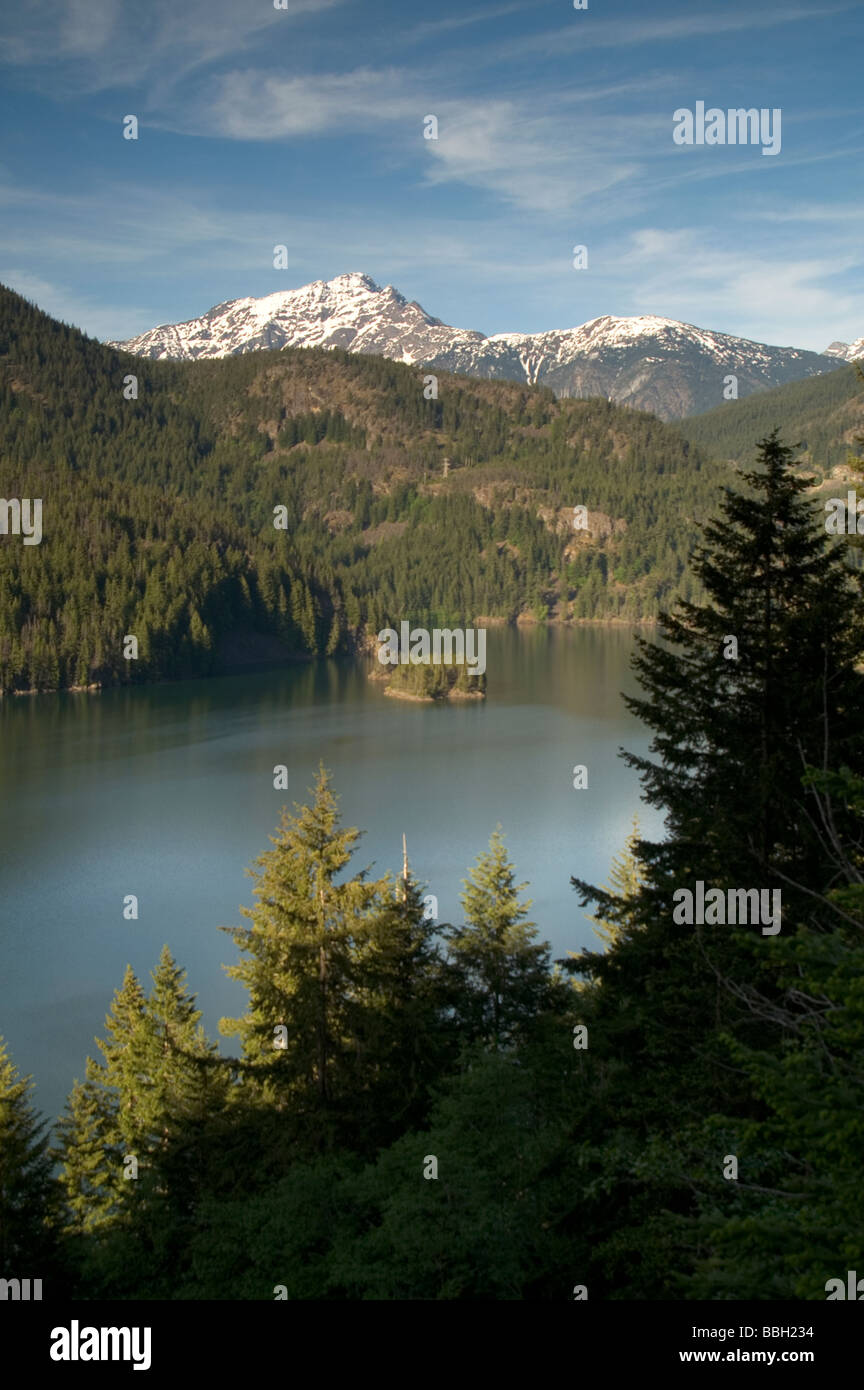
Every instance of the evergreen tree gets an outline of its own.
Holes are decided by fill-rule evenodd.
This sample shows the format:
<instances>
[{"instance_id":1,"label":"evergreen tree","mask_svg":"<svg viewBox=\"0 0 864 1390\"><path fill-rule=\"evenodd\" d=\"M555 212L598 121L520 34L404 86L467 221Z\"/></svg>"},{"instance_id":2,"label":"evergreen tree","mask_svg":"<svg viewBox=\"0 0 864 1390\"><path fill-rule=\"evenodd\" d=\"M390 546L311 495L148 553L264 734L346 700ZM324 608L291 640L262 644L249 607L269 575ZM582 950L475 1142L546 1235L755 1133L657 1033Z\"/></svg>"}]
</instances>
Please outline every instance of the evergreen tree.
<instances>
[{"instance_id":1,"label":"evergreen tree","mask_svg":"<svg viewBox=\"0 0 864 1390\"><path fill-rule=\"evenodd\" d=\"M153 976L153 987L146 1004L146 1051L142 1060L146 1086L144 1101L147 1113L150 1161L158 1174L160 1191L174 1205L185 1209L204 1185L215 1156L210 1149L209 1138L229 1099L229 1077L225 1065L219 1062L217 1046L207 1039L195 1000L188 992L185 972L176 964L166 944Z\"/></svg>"},{"instance_id":2,"label":"evergreen tree","mask_svg":"<svg viewBox=\"0 0 864 1390\"><path fill-rule=\"evenodd\" d=\"M465 914L465 924L451 927L445 932L460 999L457 1010L467 1040L484 1040L497 1050L509 1045L553 1000L548 944L537 942L535 924L525 920L531 901L521 902L519 896L527 884L516 884L514 868L506 853L500 824L491 836L489 850L482 853L468 877L461 899Z\"/></svg>"},{"instance_id":3,"label":"evergreen tree","mask_svg":"<svg viewBox=\"0 0 864 1390\"><path fill-rule=\"evenodd\" d=\"M638 817L634 816L631 831L620 854L613 859L610 871L610 883L603 887L613 909L619 909L615 919L592 914L595 935L608 947L614 946L627 932L638 925L634 909L640 889L644 882L644 875L637 850L640 839Z\"/></svg>"},{"instance_id":4,"label":"evergreen tree","mask_svg":"<svg viewBox=\"0 0 864 1390\"><path fill-rule=\"evenodd\" d=\"M93 1296L131 1296L136 1289L151 1297L170 1295L189 1220L218 1159L210 1143L227 1100L227 1077L200 1025L200 1014L186 988L185 977L165 946L155 973L149 999L129 966L106 1019L106 1039L96 1039L104 1062L88 1059L85 1084L76 1082L58 1127L58 1146L69 1259L73 1274Z\"/></svg>"},{"instance_id":5,"label":"evergreen tree","mask_svg":"<svg viewBox=\"0 0 864 1390\"><path fill-rule=\"evenodd\" d=\"M352 1299L521 1299L533 1297L567 1297L584 1263L573 1243L562 1241L553 1224L563 1196L558 1182L547 1174L568 1134L573 1106L573 1073L576 1058L565 1029L556 1027L552 1035L515 1051L489 1052L479 1047L470 1051L470 1066L443 1082L424 1131L404 1134L360 1174L343 1182L329 1265L330 1284ZM552 1287L543 1276L567 1261L569 1284ZM435 1177L423 1177L430 1157L437 1161Z\"/></svg>"},{"instance_id":6,"label":"evergreen tree","mask_svg":"<svg viewBox=\"0 0 864 1390\"><path fill-rule=\"evenodd\" d=\"M96 1039L104 1061L91 1067L90 1078L107 1090L116 1104L113 1120L115 1138L128 1154L143 1164L146 1155L153 1146L153 1115L148 1096L149 1064L152 1059L152 1036L146 1008L146 998L132 967L127 965L122 984L115 994L105 1022L106 1039Z\"/></svg>"},{"instance_id":7,"label":"evergreen tree","mask_svg":"<svg viewBox=\"0 0 864 1390\"><path fill-rule=\"evenodd\" d=\"M42 1278L47 1272L42 1263L51 1249L50 1226L53 1203L53 1185L43 1121L37 1116L32 1103L32 1079L21 1077L8 1052L5 1042L0 1037L0 1278Z\"/></svg>"},{"instance_id":8,"label":"evergreen tree","mask_svg":"<svg viewBox=\"0 0 864 1390\"><path fill-rule=\"evenodd\" d=\"M693 1264L695 1194L704 1174L717 1171L719 1136L705 1126L705 1116L724 1115L727 1125L750 1116L759 1102L729 1063L729 1042L770 1056L780 1045L770 1014L785 990L777 939L747 925L677 925L673 920L673 890L708 886L783 890L783 933L806 920L809 930L831 931L831 912L817 900L836 874L819 830L820 814L813 789L802 790L801 773L808 762L821 765L825 748L860 770L863 740L858 716L864 684L857 665L864 647L860 587L803 494L807 488L775 434L760 445L760 469L744 476L746 491L727 489L719 520L708 525L693 565L708 602L684 602L661 622L665 645L642 643L636 667L645 695L627 703L656 732L652 750L661 761L627 755L642 775L646 801L666 811L668 836L661 844L641 840L636 847L643 877L635 896L604 893L576 878L573 885L613 924L636 923L604 954L584 953L574 964L596 987L583 996L593 1059L604 1059L587 1081L574 1124L574 1156L585 1187L604 1197L583 1203L564 1222L574 1239L587 1220L595 1234L592 1277L599 1294L614 1289L617 1297L675 1297ZM849 829L849 810L835 807L839 833ZM725 657L730 636L737 638L737 660ZM767 1002L761 1011L748 1007L754 993ZM617 1139L610 1149L607 1128L614 1121Z\"/></svg>"},{"instance_id":9,"label":"evergreen tree","mask_svg":"<svg viewBox=\"0 0 864 1390\"><path fill-rule=\"evenodd\" d=\"M638 817L634 816L631 831L620 854L614 857L610 871L610 882L594 890L599 911L591 916L594 933L608 950L612 949L632 931L639 928L638 912L639 894L645 882L643 869L637 853L640 840ZM580 952L568 951L570 969L579 969L584 975L591 952L584 950ZM583 995L593 987L586 979L574 979L573 984L577 993Z\"/></svg>"},{"instance_id":10,"label":"evergreen tree","mask_svg":"<svg viewBox=\"0 0 864 1390\"><path fill-rule=\"evenodd\" d=\"M352 1132L363 1137L363 1150L376 1149L425 1119L431 1088L456 1062L457 1035L449 1016L450 994L447 973L436 939L438 928L425 909L421 888L411 876L406 860L402 878L394 883L388 876L379 882L374 907L367 920L367 930L358 943L355 972L359 1032L356 1041L356 1074L353 1088L355 1119Z\"/></svg>"},{"instance_id":11,"label":"evergreen tree","mask_svg":"<svg viewBox=\"0 0 864 1390\"><path fill-rule=\"evenodd\" d=\"M72 1261L85 1278L98 1280L105 1244L115 1230L134 1224L146 1202L145 1193L152 1179L148 1159L152 1145L150 1117L146 1094L148 1053L151 1049L145 997L131 966L127 967L121 987L116 991L105 1024L107 1039L95 1039L104 1060L87 1059L84 1084L76 1081L59 1124L56 1157L61 1164L60 1181L64 1196L67 1230L73 1238Z\"/></svg>"},{"instance_id":12,"label":"evergreen tree","mask_svg":"<svg viewBox=\"0 0 864 1390\"><path fill-rule=\"evenodd\" d=\"M354 988L353 944L365 929L365 919L374 908L378 885L367 881L367 869L340 883L337 878L350 862L360 833L354 829L341 829L336 799L330 790L330 776L321 765L311 806L297 807L300 815L292 816L284 808L278 835L271 838L274 848L261 855L254 870L256 907L242 910L252 928L224 928L244 955L240 964L226 968L229 976L242 982L249 991L249 1007L241 1019L221 1021L222 1032L242 1038L245 1090L250 1088L279 1112L289 1107L295 1120L309 1119L318 1143L332 1142L337 1111L349 1094L354 1069L352 1039L358 1034L358 1004Z\"/></svg>"},{"instance_id":13,"label":"evergreen tree","mask_svg":"<svg viewBox=\"0 0 864 1390\"><path fill-rule=\"evenodd\" d=\"M182 1135L209 1110L215 1109L224 1100L226 1089L225 1070L210 1065L218 1055L216 1044L209 1041L201 1024L201 1013L186 986L186 973L176 964L166 944L153 977L153 988L145 1006L150 1028L148 1042L153 1051L147 1069L150 1079L148 1102L152 1115L151 1125L157 1145L164 1148L172 1138Z\"/></svg>"},{"instance_id":14,"label":"evergreen tree","mask_svg":"<svg viewBox=\"0 0 864 1390\"><path fill-rule=\"evenodd\" d=\"M702 605L683 601L675 614L662 614L663 646L642 641L635 665L644 696L626 698L628 706L656 733L652 749L662 761L629 755L626 760L642 774L646 801L666 811L668 838L660 845L640 844L640 854L650 867L650 893L667 893L670 882L683 885L698 867L701 877L742 885L771 878L794 893L794 884L820 883L824 859L801 788L803 766L822 763L825 740L830 727L832 761L857 762L864 752L864 733L856 714L864 687L857 663L864 648L864 622L860 578L849 573L841 546L829 545L820 517L805 494L809 483L792 470L792 451L780 443L776 431L760 445L757 470L743 475L746 491L725 490L719 519L709 522L691 565L708 598Z\"/></svg>"},{"instance_id":15,"label":"evergreen tree","mask_svg":"<svg viewBox=\"0 0 864 1390\"><path fill-rule=\"evenodd\" d=\"M74 1238L103 1232L117 1220L125 1192L123 1177L123 1146L118 1139L116 1127L116 1099L111 1098L102 1083L101 1071L91 1058L87 1058L85 1082L75 1081L64 1111L56 1126L56 1140L52 1155L61 1166L59 1179L64 1209L63 1229L66 1235Z\"/></svg>"},{"instance_id":16,"label":"evergreen tree","mask_svg":"<svg viewBox=\"0 0 864 1390\"><path fill-rule=\"evenodd\" d=\"M200 1025L200 1012L186 989L184 972L178 968L166 946L153 977L153 992L147 1000L133 971L129 966L106 1019L106 1039L96 1039L104 1060L100 1064L88 1058L85 1084L76 1083L59 1127L63 1185L73 1228L84 1231L106 1227L117 1216L125 1199L134 1195L140 1207L161 1191L169 1171L176 1186L184 1169L194 1176L197 1170L195 1138L208 1119L212 1120L226 1101L227 1079ZM123 1173L132 1158L137 1162L139 1175L133 1183Z\"/></svg>"}]
</instances>

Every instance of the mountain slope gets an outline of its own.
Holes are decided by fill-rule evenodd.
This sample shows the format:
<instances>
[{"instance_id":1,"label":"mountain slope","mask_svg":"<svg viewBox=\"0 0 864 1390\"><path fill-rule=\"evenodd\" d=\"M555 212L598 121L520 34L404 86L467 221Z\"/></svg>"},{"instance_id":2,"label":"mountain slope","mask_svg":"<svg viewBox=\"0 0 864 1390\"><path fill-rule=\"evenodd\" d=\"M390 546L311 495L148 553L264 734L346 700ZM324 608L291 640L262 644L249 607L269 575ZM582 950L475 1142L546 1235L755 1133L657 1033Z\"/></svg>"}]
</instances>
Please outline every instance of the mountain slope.
<instances>
[{"instance_id":1,"label":"mountain slope","mask_svg":"<svg viewBox=\"0 0 864 1390\"><path fill-rule=\"evenodd\" d=\"M765 436L776 426L781 426L785 441L799 446L802 463L824 476L844 467L847 457L864 431L864 381L854 366L845 366L827 376L792 383L748 399L728 402L709 412L678 423L676 427L684 437L713 458L742 462L751 457L754 440Z\"/></svg>"},{"instance_id":2,"label":"mountain slope","mask_svg":"<svg viewBox=\"0 0 864 1390\"><path fill-rule=\"evenodd\" d=\"M685 563L695 535L694 519L707 513L723 472L657 419L601 401L558 400L545 388L441 375L439 400L425 400L421 370L383 358L321 349L290 349L188 363L152 362L118 353L53 320L10 291L0 290L0 441L4 496L45 500L42 544L25 547L19 534L0 535L0 690L39 689L203 675L260 657L349 653L367 634L406 619L432 625L470 625L477 617L648 620L679 591L692 592ZM575 506L588 508L588 531L574 530ZM138 378L138 399L125 400L124 383L131 372ZM122 647L127 634L138 638L138 658L127 659Z\"/></svg>"},{"instance_id":3,"label":"mountain slope","mask_svg":"<svg viewBox=\"0 0 864 1390\"><path fill-rule=\"evenodd\" d=\"M186 323L165 325L115 346L149 359L193 360L290 347L336 347L476 377L548 385L560 398L602 396L673 420L704 410L723 400L724 378L735 375L739 397L800 378L835 370L842 360L836 356L767 345L654 316L598 318L575 328L534 334L500 333L490 336L445 325L389 286L382 289L366 275L352 273L263 297L231 300Z\"/></svg>"}]
</instances>

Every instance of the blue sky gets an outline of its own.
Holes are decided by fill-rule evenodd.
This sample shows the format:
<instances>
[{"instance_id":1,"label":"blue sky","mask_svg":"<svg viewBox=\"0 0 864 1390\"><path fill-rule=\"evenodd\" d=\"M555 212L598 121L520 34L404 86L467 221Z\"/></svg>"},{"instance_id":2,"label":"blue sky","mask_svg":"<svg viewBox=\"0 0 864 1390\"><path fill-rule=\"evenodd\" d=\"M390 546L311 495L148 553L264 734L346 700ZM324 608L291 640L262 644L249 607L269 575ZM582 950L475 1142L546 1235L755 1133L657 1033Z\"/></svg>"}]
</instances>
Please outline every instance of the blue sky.
<instances>
[{"instance_id":1,"label":"blue sky","mask_svg":"<svg viewBox=\"0 0 864 1390\"><path fill-rule=\"evenodd\" d=\"M725 0L720 4L593 0L580 12L568 0L408 3L404 0L289 0L283 11L267 0L22 0L1 16L0 280L98 337L127 337L161 323L190 318L223 301L358 270L397 288L446 322L490 333L574 326L598 315L654 313L757 339L815 349L864 335L864 108L860 99L864 4ZM702 100L710 107L781 108L783 149L773 158L752 146L676 146L672 112ZM139 140L122 139L122 119L132 113L140 120ZM588 246L588 269L572 269L573 245ZM423 119L438 116L439 139L423 140ZM275 244L288 246L289 267L273 269Z\"/></svg>"}]
</instances>

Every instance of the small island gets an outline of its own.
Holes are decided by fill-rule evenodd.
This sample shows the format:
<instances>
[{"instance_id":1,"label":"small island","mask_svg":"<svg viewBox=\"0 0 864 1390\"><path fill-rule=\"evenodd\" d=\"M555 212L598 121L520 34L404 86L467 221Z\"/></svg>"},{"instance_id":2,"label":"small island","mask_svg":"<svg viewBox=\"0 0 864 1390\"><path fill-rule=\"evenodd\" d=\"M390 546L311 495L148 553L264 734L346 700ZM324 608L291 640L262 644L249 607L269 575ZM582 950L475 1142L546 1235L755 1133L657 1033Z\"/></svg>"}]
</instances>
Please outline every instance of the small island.
<instances>
[{"instance_id":1,"label":"small island","mask_svg":"<svg viewBox=\"0 0 864 1390\"><path fill-rule=\"evenodd\" d=\"M472 674L467 665L451 666L427 664L407 664L387 668L382 672L373 671L372 679L386 679L385 694L402 699L427 702L439 700L481 700L486 698L486 674Z\"/></svg>"}]
</instances>

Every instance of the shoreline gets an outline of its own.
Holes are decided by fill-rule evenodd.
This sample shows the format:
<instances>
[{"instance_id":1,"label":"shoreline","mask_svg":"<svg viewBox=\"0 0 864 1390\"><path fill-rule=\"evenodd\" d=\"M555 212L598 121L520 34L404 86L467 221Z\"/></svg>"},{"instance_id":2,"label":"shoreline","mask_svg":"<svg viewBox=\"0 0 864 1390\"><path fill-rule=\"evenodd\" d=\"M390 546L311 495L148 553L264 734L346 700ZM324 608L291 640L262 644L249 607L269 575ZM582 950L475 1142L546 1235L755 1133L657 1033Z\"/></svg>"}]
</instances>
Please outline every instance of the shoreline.
<instances>
[{"instance_id":1,"label":"shoreline","mask_svg":"<svg viewBox=\"0 0 864 1390\"><path fill-rule=\"evenodd\" d=\"M521 614L515 621L504 618L482 616L474 619L473 625L487 627L511 627L517 630L528 628L570 628L597 627L638 629L658 627L658 619L640 619L636 620L615 618L593 619L566 619L550 618L539 620ZM111 690L154 687L180 684L187 680L203 681L244 674L242 670L226 670L199 676L189 676L174 680L160 680L109 684L95 683L46 689L6 690L0 688L0 701L7 697L56 696L60 694L95 693ZM340 658L314 658L305 654L270 663L258 663L246 668L246 673L257 673L295 664L323 660L331 660L367 658L375 652L377 641L374 637L364 641L358 641L353 651ZM407 697L435 703L435 697L413 697ZM478 698L478 692L463 693L463 698ZM374 674L369 679L381 679L387 677Z\"/></svg>"}]
</instances>

